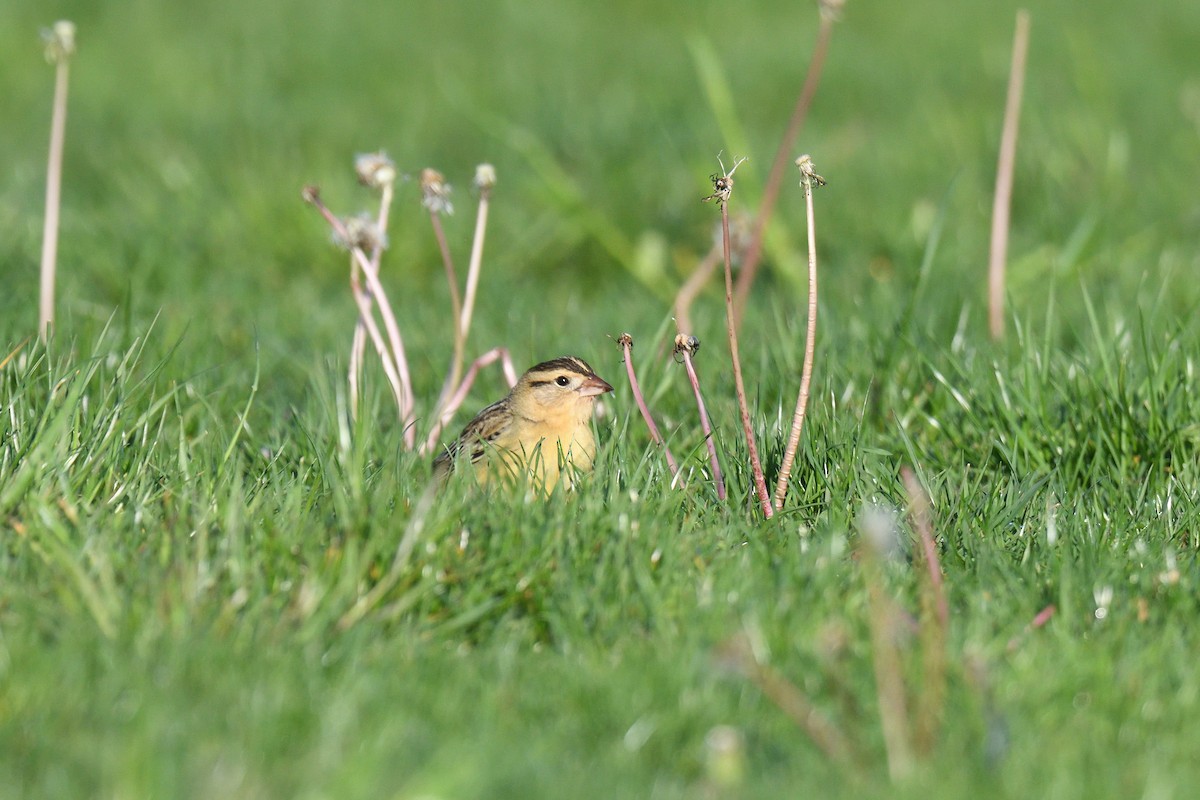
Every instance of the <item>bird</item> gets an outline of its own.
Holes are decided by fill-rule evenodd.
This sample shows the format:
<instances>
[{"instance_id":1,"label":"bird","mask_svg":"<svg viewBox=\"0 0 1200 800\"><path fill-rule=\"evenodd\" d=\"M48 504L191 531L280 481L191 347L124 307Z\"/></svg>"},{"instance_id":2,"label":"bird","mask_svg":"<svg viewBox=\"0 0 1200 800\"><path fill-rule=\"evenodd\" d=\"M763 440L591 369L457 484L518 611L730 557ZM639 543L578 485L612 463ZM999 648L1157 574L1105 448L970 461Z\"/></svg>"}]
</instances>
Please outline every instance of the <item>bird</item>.
<instances>
[{"instance_id":1,"label":"bird","mask_svg":"<svg viewBox=\"0 0 1200 800\"><path fill-rule=\"evenodd\" d=\"M443 481L459 466L470 463L480 484L498 478L518 478L524 474L546 493L552 492L565 471L568 486L573 485L574 474L591 471L597 444L590 424L597 397L614 389L610 384L598 376L587 362L575 356L563 356L537 364L523 374L506 397L484 408L466 426L454 441L444 446L432 464L435 477Z\"/></svg>"}]
</instances>

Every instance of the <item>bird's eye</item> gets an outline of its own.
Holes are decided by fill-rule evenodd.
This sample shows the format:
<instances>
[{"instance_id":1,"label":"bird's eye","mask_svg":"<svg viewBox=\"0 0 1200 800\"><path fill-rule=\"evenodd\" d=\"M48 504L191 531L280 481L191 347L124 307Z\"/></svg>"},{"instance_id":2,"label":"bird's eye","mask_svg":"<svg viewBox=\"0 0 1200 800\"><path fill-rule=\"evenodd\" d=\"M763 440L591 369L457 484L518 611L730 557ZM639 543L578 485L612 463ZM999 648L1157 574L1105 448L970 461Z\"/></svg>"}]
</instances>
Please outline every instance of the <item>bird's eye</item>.
<instances>
[{"instance_id":1,"label":"bird's eye","mask_svg":"<svg viewBox=\"0 0 1200 800\"><path fill-rule=\"evenodd\" d=\"M561 387L567 387L570 383L570 379L565 375L561 375L555 379L556 384Z\"/></svg>"}]
</instances>

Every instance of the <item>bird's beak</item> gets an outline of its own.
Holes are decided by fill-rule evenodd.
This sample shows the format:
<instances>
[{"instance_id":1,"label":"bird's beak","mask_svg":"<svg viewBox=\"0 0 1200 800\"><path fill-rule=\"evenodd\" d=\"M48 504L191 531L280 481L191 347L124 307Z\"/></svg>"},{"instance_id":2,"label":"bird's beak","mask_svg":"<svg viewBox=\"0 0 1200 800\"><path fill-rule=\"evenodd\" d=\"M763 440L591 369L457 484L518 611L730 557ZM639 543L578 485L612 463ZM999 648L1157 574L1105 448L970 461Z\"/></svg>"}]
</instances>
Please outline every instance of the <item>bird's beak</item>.
<instances>
[{"instance_id":1,"label":"bird's beak","mask_svg":"<svg viewBox=\"0 0 1200 800\"><path fill-rule=\"evenodd\" d=\"M613 387L605 381L596 375L592 375L580 384L578 391L581 396L586 397L596 396L613 391Z\"/></svg>"}]
</instances>

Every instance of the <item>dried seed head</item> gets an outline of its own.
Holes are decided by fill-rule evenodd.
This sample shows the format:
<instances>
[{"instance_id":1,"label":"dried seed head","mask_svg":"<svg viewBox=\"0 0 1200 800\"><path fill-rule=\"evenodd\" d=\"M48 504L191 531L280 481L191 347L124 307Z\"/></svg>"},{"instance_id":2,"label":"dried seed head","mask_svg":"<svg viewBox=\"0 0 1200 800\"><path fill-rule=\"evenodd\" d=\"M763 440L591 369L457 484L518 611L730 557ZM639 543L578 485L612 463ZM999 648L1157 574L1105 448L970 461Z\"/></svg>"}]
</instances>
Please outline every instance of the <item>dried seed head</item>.
<instances>
[{"instance_id":1,"label":"dried seed head","mask_svg":"<svg viewBox=\"0 0 1200 800\"><path fill-rule=\"evenodd\" d=\"M721 169L721 173L714 173L710 176L714 189L713 194L703 198L704 203L715 199L718 206L723 206L728 200L731 195L734 183L733 175L739 165L748 159L744 157L735 161L732 169L726 170L719 154L718 159Z\"/></svg>"},{"instance_id":2,"label":"dried seed head","mask_svg":"<svg viewBox=\"0 0 1200 800\"><path fill-rule=\"evenodd\" d=\"M75 39L75 24L66 20L61 20L54 23L52 27L41 31L41 37L45 45L45 57L49 63L57 64L70 58L74 53L76 48Z\"/></svg>"},{"instance_id":3,"label":"dried seed head","mask_svg":"<svg viewBox=\"0 0 1200 800\"><path fill-rule=\"evenodd\" d=\"M674 344L674 354L678 356L684 354L690 356L694 356L700 347L700 341L695 336L681 333L675 337Z\"/></svg>"},{"instance_id":4,"label":"dried seed head","mask_svg":"<svg viewBox=\"0 0 1200 800\"><path fill-rule=\"evenodd\" d=\"M845 5L846 0L818 0L819 13L822 18L836 21L840 19L841 13Z\"/></svg>"},{"instance_id":5,"label":"dried seed head","mask_svg":"<svg viewBox=\"0 0 1200 800\"><path fill-rule=\"evenodd\" d=\"M355 156L355 171L360 183L372 188L380 189L386 186L394 185L397 175L395 163L381 151L376 153L359 154Z\"/></svg>"},{"instance_id":6,"label":"dried seed head","mask_svg":"<svg viewBox=\"0 0 1200 800\"><path fill-rule=\"evenodd\" d=\"M802 177L801 181L801 185L814 185L817 187L825 186L826 182L824 178L816 173L811 157L806 154L797 158L795 162L800 171Z\"/></svg>"},{"instance_id":7,"label":"dried seed head","mask_svg":"<svg viewBox=\"0 0 1200 800\"><path fill-rule=\"evenodd\" d=\"M356 248L368 252L373 252L376 248L385 249L388 245L386 234L381 231L375 219L369 214L364 212L354 216L343 219L342 224L345 230L344 235L339 235L336 231L333 237L335 244L346 249Z\"/></svg>"},{"instance_id":8,"label":"dried seed head","mask_svg":"<svg viewBox=\"0 0 1200 800\"><path fill-rule=\"evenodd\" d=\"M631 334L627 332L620 334L616 341L620 347L633 349L633 338Z\"/></svg>"},{"instance_id":9,"label":"dried seed head","mask_svg":"<svg viewBox=\"0 0 1200 800\"><path fill-rule=\"evenodd\" d=\"M484 163L477 166L474 180L474 184L476 188L485 193L491 190L494 186L496 182L496 174L494 166L488 163Z\"/></svg>"},{"instance_id":10,"label":"dried seed head","mask_svg":"<svg viewBox=\"0 0 1200 800\"><path fill-rule=\"evenodd\" d=\"M449 198L451 190L451 186L445 182L444 177L439 171L427 167L420 174L419 182L422 194L422 205L432 213L444 213L448 215L453 214L453 208Z\"/></svg>"}]
</instances>

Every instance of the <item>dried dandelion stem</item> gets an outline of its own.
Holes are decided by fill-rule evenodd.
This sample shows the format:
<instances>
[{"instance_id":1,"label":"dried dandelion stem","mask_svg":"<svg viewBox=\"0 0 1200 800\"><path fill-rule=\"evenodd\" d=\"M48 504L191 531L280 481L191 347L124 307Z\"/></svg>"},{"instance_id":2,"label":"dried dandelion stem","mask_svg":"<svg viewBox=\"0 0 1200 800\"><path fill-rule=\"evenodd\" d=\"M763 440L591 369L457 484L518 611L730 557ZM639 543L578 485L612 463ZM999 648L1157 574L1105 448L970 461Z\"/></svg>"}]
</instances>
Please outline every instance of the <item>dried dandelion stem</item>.
<instances>
[{"instance_id":1,"label":"dried dandelion stem","mask_svg":"<svg viewBox=\"0 0 1200 800\"><path fill-rule=\"evenodd\" d=\"M907 698L900 655L896 640L898 612L891 598L887 596L883 583L881 556L876 550L877 544L869 543L860 550L862 567L868 593L870 638L880 720L887 756L889 774L893 781L899 781L911 774L914 762L911 740Z\"/></svg>"},{"instance_id":2,"label":"dried dandelion stem","mask_svg":"<svg viewBox=\"0 0 1200 800\"><path fill-rule=\"evenodd\" d=\"M743 430L746 437L751 465L754 488L765 518L770 519L774 511L766 485L751 422L741 369L736 328L734 319L733 288L731 260L728 203L733 189L733 174L744 159L740 159L728 173L722 168L723 175L713 177L714 193L704 200L716 199L721 210L727 332L735 381L735 388Z\"/></svg>"},{"instance_id":3,"label":"dried dandelion stem","mask_svg":"<svg viewBox=\"0 0 1200 800\"><path fill-rule=\"evenodd\" d=\"M654 444L662 449L673 479L678 475L678 465L660 433L646 404L638 382L632 361L633 337L628 333L624 333L616 340L623 351L627 374L636 403L649 430Z\"/></svg>"},{"instance_id":4,"label":"dried dandelion stem","mask_svg":"<svg viewBox=\"0 0 1200 800\"><path fill-rule=\"evenodd\" d=\"M922 644L922 682L915 712L914 743L917 752L926 755L933 751L942 722L946 695L946 648L949 611L944 591L940 562L933 533L930 501L913 471L906 467L901 470L901 477L908 496L910 522L918 537L920 544L917 568L924 567L925 580L921 580L920 636Z\"/></svg>"},{"instance_id":5,"label":"dried dandelion stem","mask_svg":"<svg viewBox=\"0 0 1200 800\"><path fill-rule=\"evenodd\" d=\"M700 389L698 376L695 370L692 359L699 347L699 340L692 336L681 333L675 339L675 352L682 357L695 397L707 448L718 499L722 501L726 500L726 490L723 476L718 461L712 429Z\"/></svg>"},{"instance_id":6,"label":"dried dandelion stem","mask_svg":"<svg viewBox=\"0 0 1200 800\"><path fill-rule=\"evenodd\" d=\"M811 389L811 381L814 358L816 325L818 304L817 283L817 266L815 236L815 222L812 197L813 185L822 186L825 182L823 178L815 173L810 156L804 155L796 160L796 165L801 169L806 205L809 267L808 315L805 351L800 387L793 417L793 422L777 482L774 500L776 509L781 511L787 493L789 480L800 439Z\"/></svg>"},{"instance_id":7,"label":"dried dandelion stem","mask_svg":"<svg viewBox=\"0 0 1200 800\"><path fill-rule=\"evenodd\" d=\"M422 202L428 213L442 259L447 280L451 304L451 317L453 321L453 352L450 366L437 403L438 408L443 407L459 382L462 372L462 364L465 348L464 338L461 334L463 307L458 284L457 274L441 220L442 213L452 213L453 208L449 200L450 188L441 173L430 168L421 171L419 180L422 193Z\"/></svg>"},{"instance_id":8,"label":"dried dandelion stem","mask_svg":"<svg viewBox=\"0 0 1200 800\"><path fill-rule=\"evenodd\" d=\"M459 326L459 336L465 342L469 334L481 268L484 243L488 218L490 195L496 180L494 168L489 164L482 164L477 167L475 181L480 193L475 230L469 264L465 294Z\"/></svg>"},{"instance_id":9,"label":"dried dandelion stem","mask_svg":"<svg viewBox=\"0 0 1200 800\"><path fill-rule=\"evenodd\" d=\"M381 169L377 161L370 165L376 167L376 172L366 178L361 166L366 159L382 158L378 156L360 156L357 161L360 166L360 178L365 183L376 181L381 190L380 209L377 216L376 225L381 235L373 246L370 261L377 275L379 273L384 245L383 237L386 233L390 210L394 194L394 167L390 179L386 174L381 181L378 173L391 166L389 160ZM357 418L361 372L365 352L366 336L364 323L361 318L356 321L348 370L348 381L350 392L351 415L353 419ZM368 295L368 307L373 297Z\"/></svg>"},{"instance_id":10,"label":"dried dandelion stem","mask_svg":"<svg viewBox=\"0 0 1200 800\"><path fill-rule=\"evenodd\" d=\"M481 355L470 364L461 383L447 401L446 405L440 412L434 425L430 431L421 450L422 455L430 454L437 446L439 436L464 401L480 369L500 360L509 388L518 382L508 349L499 346Z\"/></svg>"},{"instance_id":11,"label":"dried dandelion stem","mask_svg":"<svg viewBox=\"0 0 1200 800\"><path fill-rule=\"evenodd\" d=\"M785 132L775 155L764 189L764 193L738 280L735 307L735 326L740 327L751 288L761 261L766 227L778 198L784 175L799 133L802 128L819 84L833 29L845 0L825 0L820 3L820 22L816 41L802 88Z\"/></svg>"},{"instance_id":12,"label":"dried dandelion stem","mask_svg":"<svg viewBox=\"0 0 1200 800\"><path fill-rule=\"evenodd\" d=\"M1013 178L1030 22L1028 10L1020 9L1017 13L1003 126L998 158L989 253L989 275L988 286L989 330L994 341L1004 337L1004 298L1006 263Z\"/></svg>"},{"instance_id":13,"label":"dried dandelion stem","mask_svg":"<svg viewBox=\"0 0 1200 800\"><path fill-rule=\"evenodd\" d=\"M75 25L66 20L55 23L51 30L43 32L47 60L56 65L56 77L52 111L51 130L47 168L45 212L40 272L39 319L39 334L43 343L47 341L54 318L56 269L63 159L69 78L69 61L75 50Z\"/></svg>"},{"instance_id":14,"label":"dried dandelion stem","mask_svg":"<svg viewBox=\"0 0 1200 800\"><path fill-rule=\"evenodd\" d=\"M345 224L326 207L315 188L307 186L302 196L318 210L337 235L350 249L352 260L351 281L354 298L362 320L375 345L396 398L406 446L411 449L415 444L415 433L413 426L414 396L401 334L389 301L370 260L361 247L354 243L351 235ZM390 351L380 336L369 301L359 281L359 270L366 276L368 287L376 299L391 345Z\"/></svg>"}]
</instances>

